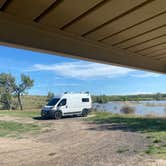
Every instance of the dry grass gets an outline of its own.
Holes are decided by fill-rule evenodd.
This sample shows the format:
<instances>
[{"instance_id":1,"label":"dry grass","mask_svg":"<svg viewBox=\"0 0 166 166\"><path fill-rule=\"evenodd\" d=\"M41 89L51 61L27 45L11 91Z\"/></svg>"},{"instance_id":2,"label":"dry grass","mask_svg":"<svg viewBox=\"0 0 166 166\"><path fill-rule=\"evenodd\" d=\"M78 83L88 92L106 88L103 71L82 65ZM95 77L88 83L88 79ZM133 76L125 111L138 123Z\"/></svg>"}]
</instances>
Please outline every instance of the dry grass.
<instances>
[{"instance_id":1,"label":"dry grass","mask_svg":"<svg viewBox=\"0 0 166 166\"><path fill-rule=\"evenodd\" d=\"M120 110L121 113L126 114L134 114L135 112L135 108L129 105L124 105L126 106L123 106Z\"/></svg>"},{"instance_id":2,"label":"dry grass","mask_svg":"<svg viewBox=\"0 0 166 166\"><path fill-rule=\"evenodd\" d=\"M121 127L121 131L122 130L126 131L126 129L131 131L141 133L146 136L147 141L148 139L149 145L145 151L145 153L150 155L155 156L159 158L163 158L166 159L166 118L162 117L145 117L134 115L111 114L107 112L97 112L93 114L96 116L89 117L88 120L98 124L115 124L123 126ZM124 129L123 127L124 125L125 127Z\"/></svg>"}]
</instances>

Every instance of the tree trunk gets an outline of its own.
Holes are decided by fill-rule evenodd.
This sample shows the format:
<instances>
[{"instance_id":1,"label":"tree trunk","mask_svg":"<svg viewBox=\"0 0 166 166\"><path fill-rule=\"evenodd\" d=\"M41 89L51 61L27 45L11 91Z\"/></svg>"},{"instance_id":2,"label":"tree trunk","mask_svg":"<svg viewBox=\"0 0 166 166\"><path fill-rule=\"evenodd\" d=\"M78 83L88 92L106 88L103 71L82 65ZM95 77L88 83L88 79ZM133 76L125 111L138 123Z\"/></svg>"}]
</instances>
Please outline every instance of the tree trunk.
<instances>
[{"instance_id":1,"label":"tree trunk","mask_svg":"<svg viewBox=\"0 0 166 166\"><path fill-rule=\"evenodd\" d=\"M18 94L18 101L20 109L21 110L23 110L23 108L21 100L21 96L22 95Z\"/></svg>"}]
</instances>

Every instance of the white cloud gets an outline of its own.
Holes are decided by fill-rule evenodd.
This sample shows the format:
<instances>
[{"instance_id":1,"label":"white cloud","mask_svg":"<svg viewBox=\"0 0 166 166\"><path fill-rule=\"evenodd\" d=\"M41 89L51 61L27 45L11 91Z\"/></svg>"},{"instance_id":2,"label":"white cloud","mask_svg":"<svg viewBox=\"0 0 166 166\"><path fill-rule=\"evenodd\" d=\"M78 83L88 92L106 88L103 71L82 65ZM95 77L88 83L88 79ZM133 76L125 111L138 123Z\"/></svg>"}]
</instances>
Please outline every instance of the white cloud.
<instances>
[{"instance_id":1,"label":"white cloud","mask_svg":"<svg viewBox=\"0 0 166 166\"><path fill-rule=\"evenodd\" d=\"M79 86L79 84L73 83L55 83L55 84L51 86L53 87L63 87L68 86L66 87L71 86ZM34 87L39 88L51 87L49 86L51 85L46 84L38 84Z\"/></svg>"},{"instance_id":2,"label":"white cloud","mask_svg":"<svg viewBox=\"0 0 166 166\"><path fill-rule=\"evenodd\" d=\"M141 74L137 73L138 74L132 74L131 76L139 78L143 78L152 77L158 77L162 75L160 74L148 72L145 72Z\"/></svg>"},{"instance_id":3,"label":"white cloud","mask_svg":"<svg viewBox=\"0 0 166 166\"><path fill-rule=\"evenodd\" d=\"M29 70L27 71L53 71L57 73L57 74L61 76L65 76L74 78L81 79L95 78L102 77L109 78L122 76L126 75L134 70L126 68L109 65L95 63L85 62L80 61L78 62L70 62L54 64L52 65L36 64Z\"/></svg>"},{"instance_id":4,"label":"white cloud","mask_svg":"<svg viewBox=\"0 0 166 166\"><path fill-rule=\"evenodd\" d=\"M25 71L33 72L31 71L52 71L56 73L57 75L65 77L70 77L78 79L86 79L105 78L110 78L124 76L128 75L129 76L139 78L158 77L162 75L160 74L150 72L138 71L136 70L123 67L114 66L110 65L94 63L88 62L81 61L77 62L71 62L52 64L53 65L37 64L33 65L31 69ZM57 76L57 79L61 78Z\"/></svg>"},{"instance_id":5,"label":"white cloud","mask_svg":"<svg viewBox=\"0 0 166 166\"><path fill-rule=\"evenodd\" d=\"M130 95L135 95L148 94L155 94L153 92L147 91L135 91L137 92L127 93Z\"/></svg>"},{"instance_id":6,"label":"white cloud","mask_svg":"<svg viewBox=\"0 0 166 166\"><path fill-rule=\"evenodd\" d=\"M59 83L55 84L55 86L79 86L79 84L73 83Z\"/></svg>"}]
</instances>

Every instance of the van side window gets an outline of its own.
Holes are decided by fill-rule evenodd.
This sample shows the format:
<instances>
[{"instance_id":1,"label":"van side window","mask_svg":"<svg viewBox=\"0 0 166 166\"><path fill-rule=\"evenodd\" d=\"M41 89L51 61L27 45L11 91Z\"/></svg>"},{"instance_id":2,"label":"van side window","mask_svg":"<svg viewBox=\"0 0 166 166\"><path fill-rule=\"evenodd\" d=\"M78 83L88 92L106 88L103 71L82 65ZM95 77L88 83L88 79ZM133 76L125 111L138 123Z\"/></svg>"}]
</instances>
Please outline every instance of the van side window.
<instances>
[{"instance_id":1,"label":"van side window","mask_svg":"<svg viewBox=\"0 0 166 166\"><path fill-rule=\"evenodd\" d=\"M82 102L89 102L89 98L82 98Z\"/></svg>"},{"instance_id":2,"label":"van side window","mask_svg":"<svg viewBox=\"0 0 166 166\"><path fill-rule=\"evenodd\" d=\"M62 99L58 105L59 106L65 106L67 102L67 100L66 99Z\"/></svg>"}]
</instances>

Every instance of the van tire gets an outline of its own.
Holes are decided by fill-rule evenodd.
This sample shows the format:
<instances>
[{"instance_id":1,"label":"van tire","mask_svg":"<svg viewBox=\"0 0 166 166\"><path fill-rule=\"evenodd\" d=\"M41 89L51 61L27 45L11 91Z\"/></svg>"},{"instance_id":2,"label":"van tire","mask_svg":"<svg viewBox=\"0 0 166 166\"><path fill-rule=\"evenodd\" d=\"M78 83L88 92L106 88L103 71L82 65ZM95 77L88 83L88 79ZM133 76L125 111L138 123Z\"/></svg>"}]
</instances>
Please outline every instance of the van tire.
<instances>
[{"instance_id":1,"label":"van tire","mask_svg":"<svg viewBox=\"0 0 166 166\"><path fill-rule=\"evenodd\" d=\"M86 117L88 114L88 109L83 109L82 114L83 117Z\"/></svg>"},{"instance_id":2,"label":"van tire","mask_svg":"<svg viewBox=\"0 0 166 166\"><path fill-rule=\"evenodd\" d=\"M55 111L54 115L54 119L58 120L62 118L62 112L60 111Z\"/></svg>"}]
</instances>

